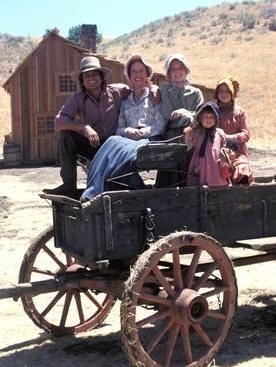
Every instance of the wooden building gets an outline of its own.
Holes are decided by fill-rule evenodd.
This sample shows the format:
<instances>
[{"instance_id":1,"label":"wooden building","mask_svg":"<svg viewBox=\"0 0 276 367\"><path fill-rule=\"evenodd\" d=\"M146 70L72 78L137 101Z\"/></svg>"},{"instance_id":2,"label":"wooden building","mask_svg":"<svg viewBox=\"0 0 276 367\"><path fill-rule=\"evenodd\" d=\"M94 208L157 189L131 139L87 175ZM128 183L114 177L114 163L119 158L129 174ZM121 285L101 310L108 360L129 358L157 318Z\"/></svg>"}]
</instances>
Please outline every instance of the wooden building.
<instances>
[{"instance_id":1,"label":"wooden building","mask_svg":"<svg viewBox=\"0 0 276 367\"><path fill-rule=\"evenodd\" d=\"M54 128L54 121L56 115L68 97L78 90L77 84L73 82L70 76L72 73L79 69L80 61L83 56L91 53L91 48L87 47L81 43L82 47L78 46L69 40L60 36L58 29L53 29L23 61L6 81L2 87L9 93L11 98L12 142L20 144L22 161L25 164L44 163L55 162L59 156L57 135ZM110 68L112 72L109 82L118 82L127 83L123 74L123 64L117 61L108 59L102 55L96 55L100 60L102 66ZM199 85L207 101L211 98L213 90ZM164 75L156 73L153 78L154 83L159 84L164 81Z\"/></svg>"}]
</instances>

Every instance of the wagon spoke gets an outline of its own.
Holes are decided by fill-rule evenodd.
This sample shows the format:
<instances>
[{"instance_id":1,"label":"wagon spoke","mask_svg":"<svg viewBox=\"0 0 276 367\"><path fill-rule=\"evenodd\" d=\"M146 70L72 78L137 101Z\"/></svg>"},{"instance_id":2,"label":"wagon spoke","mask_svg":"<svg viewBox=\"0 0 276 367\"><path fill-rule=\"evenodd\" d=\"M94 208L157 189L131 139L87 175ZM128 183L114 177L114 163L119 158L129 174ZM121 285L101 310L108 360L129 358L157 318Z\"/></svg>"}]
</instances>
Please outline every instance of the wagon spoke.
<instances>
[{"instance_id":1,"label":"wagon spoke","mask_svg":"<svg viewBox=\"0 0 276 367\"><path fill-rule=\"evenodd\" d=\"M90 292L89 289L86 293L85 291L85 295L89 298L88 299L93 302L96 307L100 310L104 309L103 308L103 307L97 300Z\"/></svg>"},{"instance_id":2,"label":"wagon spoke","mask_svg":"<svg viewBox=\"0 0 276 367\"><path fill-rule=\"evenodd\" d=\"M212 342L207 334L199 324L192 324L193 327L202 340L204 341L207 346L211 347L213 346L213 342Z\"/></svg>"},{"instance_id":3,"label":"wagon spoke","mask_svg":"<svg viewBox=\"0 0 276 367\"><path fill-rule=\"evenodd\" d=\"M165 318L169 315L171 311L170 310L166 310L161 312L159 311L152 315L144 319L139 321L136 323L138 328L140 328L147 324L156 322L157 321Z\"/></svg>"},{"instance_id":4,"label":"wagon spoke","mask_svg":"<svg viewBox=\"0 0 276 367\"><path fill-rule=\"evenodd\" d=\"M226 316L222 313L209 310L207 314L208 317L209 315L209 317L221 320L225 320L226 318Z\"/></svg>"},{"instance_id":5,"label":"wagon spoke","mask_svg":"<svg viewBox=\"0 0 276 367\"><path fill-rule=\"evenodd\" d=\"M170 328L169 337L166 353L165 358L165 366L168 367L169 367L174 349L178 333L179 333L179 327L178 325L174 325Z\"/></svg>"},{"instance_id":6,"label":"wagon spoke","mask_svg":"<svg viewBox=\"0 0 276 367\"><path fill-rule=\"evenodd\" d=\"M156 333L156 334L151 340L147 348L147 353L150 354L155 348L159 342L166 333L171 327L173 323L173 321L174 320L170 319L166 321L162 326Z\"/></svg>"},{"instance_id":7,"label":"wagon spoke","mask_svg":"<svg viewBox=\"0 0 276 367\"><path fill-rule=\"evenodd\" d=\"M164 288L169 296L175 297L175 292L174 290L169 283L160 270L156 265L152 270L156 278L159 282Z\"/></svg>"},{"instance_id":8,"label":"wagon spoke","mask_svg":"<svg viewBox=\"0 0 276 367\"><path fill-rule=\"evenodd\" d=\"M192 363L192 354L190 340L189 324L188 323L181 326L181 332L183 343L185 358L187 363Z\"/></svg>"},{"instance_id":9,"label":"wagon spoke","mask_svg":"<svg viewBox=\"0 0 276 367\"><path fill-rule=\"evenodd\" d=\"M56 304L64 295L67 292L65 291L59 291L57 294L49 304L44 310L41 314L42 317L45 317L49 312Z\"/></svg>"},{"instance_id":10,"label":"wagon spoke","mask_svg":"<svg viewBox=\"0 0 276 367\"><path fill-rule=\"evenodd\" d=\"M183 289L183 282L181 268L179 252L179 248L177 248L173 250L173 270L175 282L175 289L179 291L179 290Z\"/></svg>"},{"instance_id":11,"label":"wagon spoke","mask_svg":"<svg viewBox=\"0 0 276 367\"><path fill-rule=\"evenodd\" d=\"M214 263L209 264L206 271L203 274L196 283L194 289L196 291L198 291L204 284L208 278L213 272L215 270L219 267L218 266L216 262L212 262Z\"/></svg>"},{"instance_id":12,"label":"wagon spoke","mask_svg":"<svg viewBox=\"0 0 276 367\"><path fill-rule=\"evenodd\" d=\"M159 304L163 305L170 306L172 305L172 301L168 300L170 299L163 298L149 294L145 293L140 293L138 297L142 300L147 301L154 304Z\"/></svg>"},{"instance_id":13,"label":"wagon spoke","mask_svg":"<svg viewBox=\"0 0 276 367\"><path fill-rule=\"evenodd\" d=\"M83 323L85 320L82 306L80 293L76 291L75 293L74 291L74 296L76 303L78 311L78 312L80 323Z\"/></svg>"},{"instance_id":14,"label":"wagon spoke","mask_svg":"<svg viewBox=\"0 0 276 367\"><path fill-rule=\"evenodd\" d=\"M203 293L200 295L206 298L216 295L217 295L228 290L228 287L226 286L222 286L224 287L219 287L211 291L204 293Z\"/></svg>"},{"instance_id":15,"label":"wagon spoke","mask_svg":"<svg viewBox=\"0 0 276 367\"><path fill-rule=\"evenodd\" d=\"M32 267L32 272L36 273L40 273L41 274L55 276L56 274L57 273L46 269L42 269L37 267Z\"/></svg>"},{"instance_id":16,"label":"wagon spoke","mask_svg":"<svg viewBox=\"0 0 276 367\"><path fill-rule=\"evenodd\" d=\"M198 265L199 259L202 252L202 249L197 247L194 254L189 268L185 279L185 284L187 288L192 288L193 279L195 275L196 270Z\"/></svg>"},{"instance_id":17,"label":"wagon spoke","mask_svg":"<svg viewBox=\"0 0 276 367\"><path fill-rule=\"evenodd\" d=\"M69 310L70 304L72 299L73 293L71 290L69 290L66 295L65 301L61 318L60 322L60 326L64 327L65 325Z\"/></svg>"},{"instance_id":18,"label":"wagon spoke","mask_svg":"<svg viewBox=\"0 0 276 367\"><path fill-rule=\"evenodd\" d=\"M59 260L55 254L45 245L42 247L47 254L59 265L62 270L66 270L67 268L65 264Z\"/></svg>"}]
</instances>

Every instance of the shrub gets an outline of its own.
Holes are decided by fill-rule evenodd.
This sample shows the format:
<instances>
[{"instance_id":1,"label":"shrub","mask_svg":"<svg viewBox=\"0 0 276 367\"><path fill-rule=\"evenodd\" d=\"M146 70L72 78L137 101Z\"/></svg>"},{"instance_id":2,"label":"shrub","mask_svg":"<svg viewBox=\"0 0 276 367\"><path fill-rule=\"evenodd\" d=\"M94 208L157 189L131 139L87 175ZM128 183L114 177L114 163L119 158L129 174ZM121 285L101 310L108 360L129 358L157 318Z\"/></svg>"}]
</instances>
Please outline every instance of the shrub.
<instances>
[{"instance_id":1,"label":"shrub","mask_svg":"<svg viewBox=\"0 0 276 367\"><path fill-rule=\"evenodd\" d=\"M172 47L176 44L172 41L168 41L167 43L167 47Z\"/></svg>"},{"instance_id":2,"label":"shrub","mask_svg":"<svg viewBox=\"0 0 276 367\"><path fill-rule=\"evenodd\" d=\"M229 10L234 10L236 7L236 5L234 4L230 4L229 6Z\"/></svg>"},{"instance_id":3,"label":"shrub","mask_svg":"<svg viewBox=\"0 0 276 367\"><path fill-rule=\"evenodd\" d=\"M229 24L229 20L227 19L223 19L223 28L228 28Z\"/></svg>"},{"instance_id":4,"label":"shrub","mask_svg":"<svg viewBox=\"0 0 276 367\"><path fill-rule=\"evenodd\" d=\"M255 15L247 13L241 13L243 14L239 14L238 18L238 22L242 23L244 29L253 29L255 25L256 21Z\"/></svg>"},{"instance_id":5,"label":"shrub","mask_svg":"<svg viewBox=\"0 0 276 367\"><path fill-rule=\"evenodd\" d=\"M222 40L222 38L220 37L215 37L213 38L209 41L213 44L217 44L221 42Z\"/></svg>"},{"instance_id":6,"label":"shrub","mask_svg":"<svg viewBox=\"0 0 276 367\"><path fill-rule=\"evenodd\" d=\"M220 13L218 16L218 18L222 20L227 18L229 16L225 13Z\"/></svg>"},{"instance_id":7,"label":"shrub","mask_svg":"<svg viewBox=\"0 0 276 367\"><path fill-rule=\"evenodd\" d=\"M274 19L269 23L268 28L270 31L276 31L276 20Z\"/></svg>"},{"instance_id":8,"label":"shrub","mask_svg":"<svg viewBox=\"0 0 276 367\"><path fill-rule=\"evenodd\" d=\"M205 34L201 34L199 37L199 39L206 39L209 37Z\"/></svg>"},{"instance_id":9,"label":"shrub","mask_svg":"<svg viewBox=\"0 0 276 367\"><path fill-rule=\"evenodd\" d=\"M155 41L158 43L163 43L163 39L161 38L159 38Z\"/></svg>"},{"instance_id":10,"label":"shrub","mask_svg":"<svg viewBox=\"0 0 276 367\"><path fill-rule=\"evenodd\" d=\"M167 55L163 53L161 55L160 53L159 60L160 61L164 61Z\"/></svg>"},{"instance_id":11,"label":"shrub","mask_svg":"<svg viewBox=\"0 0 276 367\"><path fill-rule=\"evenodd\" d=\"M211 26L217 26L218 24L214 19L211 23Z\"/></svg>"},{"instance_id":12,"label":"shrub","mask_svg":"<svg viewBox=\"0 0 276 367\"><path fill-rule=\"evenodd\" d=\"M250 41L254 39L252 36L247 36L245 37L244 38L245 41Z\"/></svg>"},{"instance_id":13,"label":"shrub","mask_svg":"<svg viewBox=\"0 0 276 367\"><path fill-rule=\"evenodd\" d=\"M174 32L172 28L170 28L167 33L167 37L169 38L172 37Z\"/></svg>"},{"instance_id":14,"label":"shrub","mask_svg":"<svg viewBox=\"0 0 276 367\"><path fill-rule=\"evenodd\" d=\"M261 12L260 16L265 19L273 18L276 13L276 7L269 7L265 9Z\"/></svg>"}]
</instances>

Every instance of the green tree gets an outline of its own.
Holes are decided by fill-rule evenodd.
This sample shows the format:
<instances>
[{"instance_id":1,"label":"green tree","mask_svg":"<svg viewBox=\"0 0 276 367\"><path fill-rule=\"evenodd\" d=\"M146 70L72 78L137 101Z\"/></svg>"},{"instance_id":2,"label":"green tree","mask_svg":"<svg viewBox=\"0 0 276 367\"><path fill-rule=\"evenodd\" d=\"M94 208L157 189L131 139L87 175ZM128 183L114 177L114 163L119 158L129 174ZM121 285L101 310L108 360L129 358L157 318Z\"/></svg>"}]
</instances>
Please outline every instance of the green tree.
<instances>
[{"instance_id":1,"label":"green tree","mask_svg":"<svg viewBox=\"0 0 276 367\"><path fill-rule=\"evenodd\" d=\"M69 39L78 45L80 45L81 27L81 25L76 25L78 26L73 26L69 29L68 34L68 39ZM102 34L101 34L97 31L96 39L96 43L98 43L102 42Z\"/></svg>"}]
</instances>

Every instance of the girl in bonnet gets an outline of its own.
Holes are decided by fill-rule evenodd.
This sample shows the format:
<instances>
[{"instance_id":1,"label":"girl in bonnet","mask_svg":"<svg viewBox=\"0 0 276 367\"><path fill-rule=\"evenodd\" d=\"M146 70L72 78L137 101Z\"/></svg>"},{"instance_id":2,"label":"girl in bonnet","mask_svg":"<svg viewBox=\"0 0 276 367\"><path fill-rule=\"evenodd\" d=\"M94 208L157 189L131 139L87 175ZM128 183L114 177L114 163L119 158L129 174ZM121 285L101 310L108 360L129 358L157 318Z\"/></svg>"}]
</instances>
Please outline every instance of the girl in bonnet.
<instances>
[{"instance_id":1,"label":"girl in bonnet","mask_svg":"<svg viewBox=\"0 0 276 367\"><path fill-rule=\"evenodd\" d=\"M222 174L220 163L220 152L225 140L223 131L218 128L219 122L219 115L218 106L213 102L208 102L200 105L195 115L195 120L197 124L197 127L193 128L188 134L184 135L186 142L191 150L192 156L189 165L187 183L188 186L200 185L217 186L225 186L229 184L228 180L222 176Z\"/></svg>"},{"instance_id":2,"label":"girl in bonnet","mask_svg":"<svg viewBox=\"0 0 276 367\"><path fill-rule=\"evenodd\" d=\"M241 183L250 184L253 180L253 175L249 166L247 149L246 144L250 137L247 115L245 111L235 103L235 99L239 90L239 83L230 76L226 75L217 82L215 93L216 100L219 107L220 120L219 127L225 132L226 145L229 149L230 155L228 161L231 162L231 180L233 184Z\"/></svg>"},{"instance_id":3,"label":"girl in bonnet","mask_svg":"<svg viewBox=\"0 0 276 367\"><path fill-rule=\"evenodd\" d=\"M163 117L168 121L166 134L165 138L169 138L180 135L182 132L183 127L190 125L192 121L193 115L197 108L203 101L203 96L201 90L190 85L186 77L190 72L190 68L183 54L171 54L166 59L164 65L166 76L169 81L170 82L162 84L160 88L161 94L161 98L160 107Z\"/></svg>"}]
</instances>

